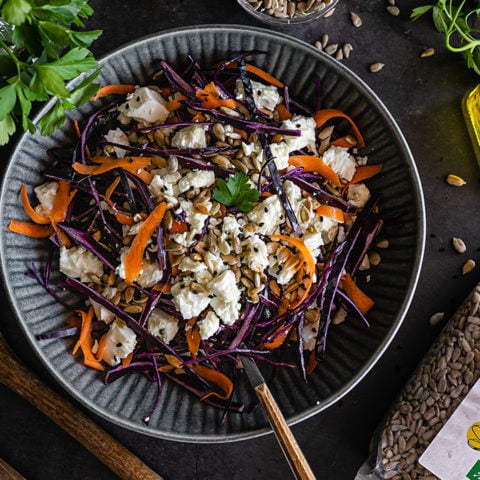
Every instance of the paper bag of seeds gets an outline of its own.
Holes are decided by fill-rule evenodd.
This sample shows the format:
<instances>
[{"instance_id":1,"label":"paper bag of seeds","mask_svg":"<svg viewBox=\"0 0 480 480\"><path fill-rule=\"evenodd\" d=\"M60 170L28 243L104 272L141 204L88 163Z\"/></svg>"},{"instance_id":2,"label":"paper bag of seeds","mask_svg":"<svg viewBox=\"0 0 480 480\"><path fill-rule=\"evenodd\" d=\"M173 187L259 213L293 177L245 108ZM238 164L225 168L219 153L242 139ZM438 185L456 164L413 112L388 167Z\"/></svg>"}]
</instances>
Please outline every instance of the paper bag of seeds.
<instances>
[{"instance_id":1,"label":"paper bag of seeds","mask_svg":"<svg viewBox=\"0 0 480 480\"><path fill-rule=\"evenodd\" d=\"M372 441L370 467L367 473L364 465L356 480L387 480L409 480L413 479L434 480L438 478L419 464L419 458L456 409L469 392L480 376L480 284L478 284L445 326L420 364L408 381L387 417L385 422L378 430Z\"/></svg>"}]
</instances>

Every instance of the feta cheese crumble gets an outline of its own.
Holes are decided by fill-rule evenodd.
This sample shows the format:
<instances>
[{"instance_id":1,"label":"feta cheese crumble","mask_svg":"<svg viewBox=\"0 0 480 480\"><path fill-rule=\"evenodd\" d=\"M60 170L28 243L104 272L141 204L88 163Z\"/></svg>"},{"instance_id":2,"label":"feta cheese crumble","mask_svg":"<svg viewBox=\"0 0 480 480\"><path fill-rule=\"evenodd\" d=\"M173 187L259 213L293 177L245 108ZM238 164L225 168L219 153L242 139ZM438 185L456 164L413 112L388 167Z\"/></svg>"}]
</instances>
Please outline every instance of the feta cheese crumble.
<instances>
[{"instance_id":1,"label":"feta cheese crumble","mask_svg":"<svg viewBox=\"0 0 480 480\"><path fill-rule=\"evenodd\" d=\"M121 123L128 124L132 119L138 122L155 123L164 123L170 113L165 106L166 102L164 98L157 92L147 87L141 87L136 89L133 93L127 95L127 101L118 107L119 114L118 118Z\"/></svg>"},{"instance_id":2,"label":"feta cheese crumble","mask_svg":"<svg viewBox=\"0 0 480 480\"><path fill-rule=\"evenodd\" d=\"M112 366L118 365L122 359L126 358L134 350L136 343L136 336L134 331L128 327L124 321L117 318L112 322L108 331L106 334L105 346L103 354L103 360Z\"/></svg>"},{"instance_id":3,"label":"feta cheese crumble","mask_svg":"<svg viewBox=\"0 0 480 480\"><path fill-rule=\"evenodd\" d=\"M103 273L103 262L97 257L83 246L74 246L70 248L63 246L60 249L59 270L69 277L78 278L83 282L96 281L98 282Z\"/></svg>"},{"instance_id":4,"label":"feta cheese crumble","mask_svg":"<svg viewBox=\"0 0 480 480\"><path fill-rule=\"evenodd\" d=\"M168 344L171 342L178 332L179 329L178 324L178 320L173 316L169 314L158 308L155 308L149 317L147 324L147 328L150 333L160 338L164 342Z\"/></svg>"}]
</instances>

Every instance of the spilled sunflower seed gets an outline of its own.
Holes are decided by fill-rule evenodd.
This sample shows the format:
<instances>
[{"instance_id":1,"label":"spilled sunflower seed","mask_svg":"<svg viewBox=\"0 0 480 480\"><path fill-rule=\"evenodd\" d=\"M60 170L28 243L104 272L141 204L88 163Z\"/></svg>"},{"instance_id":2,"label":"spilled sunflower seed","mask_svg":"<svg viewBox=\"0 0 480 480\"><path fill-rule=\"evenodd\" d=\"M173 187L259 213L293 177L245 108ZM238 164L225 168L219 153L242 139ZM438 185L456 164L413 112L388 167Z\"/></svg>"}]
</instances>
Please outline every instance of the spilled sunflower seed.
<instances>
[{"instance_id":1,"label":"spilled sunflower seed","mask_svg":"<svg viewBox=\"0 0 480 480\"><path fill-rule=\"evenodd\" d=\"M380 62L376 62L372 64L369 67L370 72L375 73L383 69L384 65L384 64Z\"/></svg>"}]
</instances>

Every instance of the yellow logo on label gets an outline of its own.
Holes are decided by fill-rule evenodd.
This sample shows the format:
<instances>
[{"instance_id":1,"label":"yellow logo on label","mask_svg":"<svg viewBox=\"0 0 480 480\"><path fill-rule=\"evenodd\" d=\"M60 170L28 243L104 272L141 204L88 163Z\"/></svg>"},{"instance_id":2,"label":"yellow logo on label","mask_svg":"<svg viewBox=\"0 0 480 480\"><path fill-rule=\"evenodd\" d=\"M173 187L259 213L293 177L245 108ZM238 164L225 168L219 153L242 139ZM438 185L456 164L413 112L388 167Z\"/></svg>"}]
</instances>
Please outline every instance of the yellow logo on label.
<instances>
[{"instance_id":1,"label":"yellow logo on label","mask_svg":"<svg viewBox=\"0 0 480 480\"><path fill-rule=\"evenodd\" d=\"M467 442L469 446L473 449L478 450L480 451L480 422L479 422L472 424L467 431Z\"/></svg>"}]
</instances>

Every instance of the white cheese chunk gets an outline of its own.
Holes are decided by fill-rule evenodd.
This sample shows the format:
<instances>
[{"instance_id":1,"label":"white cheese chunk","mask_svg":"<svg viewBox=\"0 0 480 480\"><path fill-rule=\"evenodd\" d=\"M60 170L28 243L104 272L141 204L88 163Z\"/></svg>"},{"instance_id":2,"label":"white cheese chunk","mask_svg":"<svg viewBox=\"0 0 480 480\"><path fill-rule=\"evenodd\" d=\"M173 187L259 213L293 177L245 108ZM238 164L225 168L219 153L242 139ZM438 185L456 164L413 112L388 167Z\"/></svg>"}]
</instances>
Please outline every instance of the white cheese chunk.
<instances>
[{"instance_id":1,"label":"white cheese chunk","mask_svg":"<svg viewBox=\"0 0 480 480\"><path fill-rule=\"evenodd\" d=\"M103 262L92 253L82 246L76 246L69 248L62 246L60 250L59 270L69 277L78 278L83 282L88 282L101 277L103 274Z\"/></svg>"},{"instance_id":2,"label":"white cheese chunk","mask_svg":"<svg viewBox=\"0 0 480 480\"><path fill-rule=\"evenodd\" d=\"M125 358L134 350L136 343L136 336L134 331L128 327L124 321L117 318L111 323L110 328L106 334L105 348L103 354L103 360L107 362L109 365L114 366L119 364L121 359Z\"/></svg>"},{"instance_id":3,"label":"white cheese chunk","mask_svg":"<svg viewBox=\"0 0 480 480\"><path fill-rule=\"evenodd\" d=\"M241 306L240 302L234 301L225 301L223 298L216 297L211 300L211 306L215 312L221 320L223 324L228 325L233 325L240 315Z\"/></svg>"},{"instance_id":4,"label":"white cheese chunk","mask_svg":"<svg viewBox=\"0 0 480 480\"><path fill-rule=\"evenodd\" d=\"M91 299L89 301L92 306L94 310L95 315L97 319L109 324L114 320L115 314L95 301ZM117 293L117 288L113 287L107 287L103 290L102 294L106 299L112 300Z\"/></svg>"},{"instance_id":5,"label":"white cheese chunk","mask_svg":"<svg viewBox=\"0 0 480 480\"><path fill-rule=\"evenodd\" d=\"M40 215L47 216L53 208L53 204L58 190L58 182L52 181L41 184L33 189L39 202L39 204L35 207L35 211Z\"/></svg>"},{"instance_id":6,"label":"white cheese chunk","mask_svg":"<svg viewBox=\"0 0 480 480\"><path fill-rule=\"evenodd\" d=\"M176 310L180 312L183 318L187 320L198 315L207 308L210 302L210 299L206 293L202 292L198 292L194 293L190 288L191 280L190 280L177 283L171 287L171 292Z\"/></svg>"},{"instance_id":7,"label":"white cheese chunk","mask_svg":"<svg viewBox=\"0 0 480 480\"><path fill-rule=\"evenodd\" d=\"M232 270L225 270L219 275L214 278L208 285L211 292L216 296L221 299L229 301L238 301L240 297L241 293L237 285L235 275Z\"/></svg>"},{"instance_id":8,"label":"white cheese chunk","mask_svg":"<svg viewBox=\"0 0 480 480\"><path fill-rule=\"evenodd\" d=\"M166 102L164 98L157 92L147 87L140 87L127 96L127 101L118 107L119 115L119 121L124 124L128 124L131 119L141 122L163 124L169 115L169 112L165 106Z\"/></svg>"},{"instance_id":9,"label":"white cheese chunk","mask_svg":"<svg viewBox=\"0 0 480 480\"><path fill-rule=\"evenodd\" d=\"M198 261L193 260L191 257L184 257L178 266L179 270L183 272L199 272L207 269L207 265L205 263Z\"/></svg>"},{"instance_id":10,"label":"white cheese chunk","mask_svg":"<svg viewBox=\"0 0 480 480\"><path fill-rule=\"evenodd\" d=\"M173 316L169 314L158 308L155 308L152 312L148 319L147 328L150 333L155 336L159 337L164 342L168 344L173 340L178 331L178 320Z\"/></svg>"},{"instance_id":11,"label":"white cheese chunk","mask_svg":"<svg viewBox=\"0 0 480 480\"><path fill-rule=\"evenodd\" d=\"M257 235L251 235L242 242L243 252L243 261L252 271L261 273L269 264L269 258L266 243Z\"/></svg>"},{"instance_id":12,"label":"white cheese chunk","mask_svg":"<svg viewBox=\"0 0 480 480\"><path fill-rule=\"evenodd\" d=\"M178 148L205 148L207 145L206 135L207 125L190 125L192 126L185 127L177 131L173 137L171 143L172 146Z\"/></svg>"},{"instance_id":13,"label":"white cheese chunk","mask_svg":"<svg viewBox=\"0 0 480 480\"><path fill-rule=\"evenodd\" d=\"M322 158L324 163L332 168L340 177L350 181L355 173L356 166L354 157L350 155L346 147L332 146L324 152Z\"/></svg>"},{"instance_id":14,"label":"white cheese chunk","mask_svg":"<svg viewBox=\"0 0 480 480\"><path fill-rule=\"evenodd\" d=\"M201 339L205 340L209 338L217 332L219 328L220 324L220 320L215 313L210 311L207 314L204 319L197 322Z\"/></svg>"},{"instance_id":15,"label":"white cheese chunk","mask_svg":"<svg viewBox=\"0 0 480 480\"><path fill-rule=\"evenodd\" d=\"M257 227L256 233L268 235L274 234L280 224L284 223L284 214L283 207L277 195L272 195L261 202L249 212L247 216L249 221L255 223Z\"/></svg>"},{"instance_id":16,"label":"white cheese chunk","mask_svg":"<svg viewBox=\"0 0 480 480\"><path fill-rule=\"evenodd\" d=\"M192 170L182 177L178 182L179 192L183 193L187 191L192 188L203 188L211 186L215 183L215 175L213 171L199 170Z\"/></svg>"},{"instance_id":17,"label":"white cheese chunk","mask_svg":"<svg viewBox=\"0 0 480 480\"><path fill-rule=\"evenodd\" d=\"M279 103L281 103L282 99L276 86L268 85L252 80L251 83L255 105L258 109L272 112ZM243 101L245 97L243 84L241 81L237 81L236 86L236 98Z\"/></svg>"},{"instance_id":18,"label":"white cheese chunk","mask_svg":"<svg viewBox=\"0 0 480 480\"><path fill-rule=\"evenodd\" d=\"M119 128L113 130L109 130L107 134L104 137L107 142L109 142L129 146L130 142L127 136L124 131ZM128 151L120 147L114 146L113 148L115 153L118 158L124 158Z\"/></svg>"},{"instance_id":19,"label":"white cheese chunk","mask_svg":"<svg viewBox=\"0 0 480 480\"><path fill-rule=\"evenodd\" d=\"M288 147L290 152L307 148L314 153L317 153L315 132L316 124L314 118L297 115L290 119L282 122L282 128L293 130L301 130L301 136L284 136L284 140Z\"/></svg>"}]
</instances>

